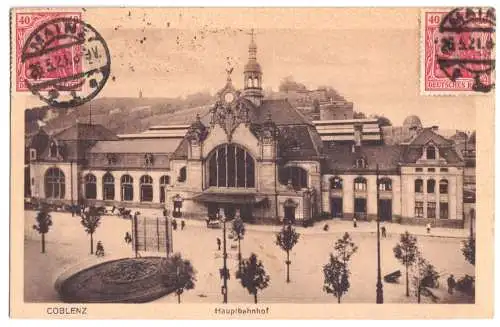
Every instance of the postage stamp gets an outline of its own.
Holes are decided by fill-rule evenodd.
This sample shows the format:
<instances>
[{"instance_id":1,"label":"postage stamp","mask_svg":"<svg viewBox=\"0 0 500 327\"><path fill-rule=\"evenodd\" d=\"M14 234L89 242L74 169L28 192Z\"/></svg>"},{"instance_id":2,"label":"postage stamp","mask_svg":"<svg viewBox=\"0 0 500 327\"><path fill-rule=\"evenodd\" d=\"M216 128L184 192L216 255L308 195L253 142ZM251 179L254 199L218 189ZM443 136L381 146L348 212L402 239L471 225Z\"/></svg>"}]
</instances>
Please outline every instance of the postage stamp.
<instances>
[{"instance_id":1,"label":"postage stamp","mask_svg":"<svg viewBox=\"0 0 500 327\"><path fill-rule=\"evenodd\" d=\"M495 37L496 17L494 8L456 8L452 10L423 10L421 16L422 39L421 48L421 91L425 94L477 94L490 92L495 86L494 76L495 64Z\"/></svg>"},{"instance_id":2,"label":"postage stamp","mask_svg":"<svg viewBox=\"0 0 500 327\"><path fill-rule=\"evenodd\" d=\"M30 28L21 30L26 37L23 41L21 51L17 54L18 66L18 85L20 91L27 89L51 106L61 108L74 107L86 102L96 96L105 84L109 76L111 60L109 50L104 40L94 28L84 22L77 16L63 15L55 18L45 19L38 20L30 16L21 14L16 17L25 24L30 21ZM40 17L44 13L33 17ZM17 41L18 46L22 43Z\"/></svg>"}]
</instances>

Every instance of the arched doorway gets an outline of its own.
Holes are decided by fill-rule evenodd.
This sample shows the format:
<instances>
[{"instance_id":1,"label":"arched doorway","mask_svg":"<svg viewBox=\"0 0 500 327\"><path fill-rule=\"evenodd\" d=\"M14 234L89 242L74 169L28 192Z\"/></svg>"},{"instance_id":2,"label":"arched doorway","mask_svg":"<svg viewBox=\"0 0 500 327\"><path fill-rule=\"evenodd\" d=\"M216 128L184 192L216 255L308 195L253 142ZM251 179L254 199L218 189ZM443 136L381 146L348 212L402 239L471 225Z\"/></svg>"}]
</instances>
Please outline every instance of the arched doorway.
<instances>
[{"instance_id":1,"label":"arched doorway","mask_svg":"<svg viewBox=\"0 0 500 327\"><path fill-rule=\"evenodd\" d=\"M295 223L296 217L296 213L297 203L291 199L287 199L284 203L284 222L287 223Z\"/></svg>"}]
</instances>

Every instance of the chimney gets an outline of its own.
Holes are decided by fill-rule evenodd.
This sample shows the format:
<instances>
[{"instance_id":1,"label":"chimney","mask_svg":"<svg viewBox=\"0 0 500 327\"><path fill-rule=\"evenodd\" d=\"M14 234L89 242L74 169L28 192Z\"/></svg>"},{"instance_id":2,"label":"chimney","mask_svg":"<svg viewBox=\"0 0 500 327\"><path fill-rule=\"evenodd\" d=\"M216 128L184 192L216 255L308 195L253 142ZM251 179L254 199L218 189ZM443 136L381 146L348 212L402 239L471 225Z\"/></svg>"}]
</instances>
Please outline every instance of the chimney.
<instances>
[{"instance_id":1,"label":"chimney","mask_svg":"<svg viewBox=\"0 0 500 327\"><path fill-rule=\"evenodd\" d=\"M439 127L437 125L433 125L431 128L433 132L437 132Z\"/></svg>"}]
</instances>

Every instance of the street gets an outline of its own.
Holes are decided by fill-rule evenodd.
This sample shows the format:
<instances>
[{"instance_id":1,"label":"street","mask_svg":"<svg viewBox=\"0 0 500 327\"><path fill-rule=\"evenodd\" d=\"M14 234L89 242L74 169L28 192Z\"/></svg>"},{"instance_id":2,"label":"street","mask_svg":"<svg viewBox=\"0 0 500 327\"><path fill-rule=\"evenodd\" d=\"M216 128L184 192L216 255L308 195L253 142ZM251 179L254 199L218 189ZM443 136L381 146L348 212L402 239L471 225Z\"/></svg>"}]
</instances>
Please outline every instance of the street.
<instances>
[{"instance_id":1,"label":"street","mask_svg":"<svg viewBox=\"0 0 500 327\"><path fill-rule=\"evenodd\" d=\"M290 254L290 284L286 283L285 253L275 243L275 231L279 230L279 226L248 226L242 245L242 254L245 259L254 251L270 276L270 286L257 295L259 302L326 303L336 303L336 299L323 291L323 277L322 266L327 262L334 243L347 230L359 249L352 259L350 267L352 273L350 281L351 286L347 294L342 298L342 302L357 303L375 303L376 267L376 223L361 223L359 229L353 229L351 222L329 222L331 228L326 232L321 229L324 223L319 223L312 228L296 228L301 235L298 243ZM32 228L36 211L25 211L25 301L30 302L40 302L59 301L54 287L54 280L65 270L86 260L91 262L96 257L89 254L89 237L81 226L79 217L72 217L67 213L52 213L53 227L46 236L48 253L40 254L40 236ZM404 229L417 235L419 246L424 256L441 274L439 289L434 291L442 303L466 303L474 300L456 292L451 297L446 291L446 278L452 273L457 279L465 274L474 275L474 266L466 262L460 250L464 231L450 231L446 237L437 235L422 235L422 226L404 226L392 224L387 226L389 236L381 241L382 276L399 269L403 274L398 284L384 283L384 301L388 303L416 302L416 296L405 297L405 269L394 257L392 249L399 239L399 232ZM182 302L222 303L220 271L222 264L222 251L217 250L216 237L222 238L222 229L207 229L204 222L186 220L186 227L182 232L179 227L173 234L174 252L180 252L185 259L190 259L197 272L196 287L182 295ZM103 216L100 226L94 236L94 241L102 240L106 253L106 258L131 257L135 254L124 242L124 234L131 229L131 222L115 216ZM231 275L228 285L228 303L253 303L253 297L243 288L235 277L237 266L237 248L230 246L237 243L228 238L228 265ZM177 301L175 295L169 295L156 301L172 303ZM424 298L423 302L430 302Z\"/></svg>"}]
</instances>

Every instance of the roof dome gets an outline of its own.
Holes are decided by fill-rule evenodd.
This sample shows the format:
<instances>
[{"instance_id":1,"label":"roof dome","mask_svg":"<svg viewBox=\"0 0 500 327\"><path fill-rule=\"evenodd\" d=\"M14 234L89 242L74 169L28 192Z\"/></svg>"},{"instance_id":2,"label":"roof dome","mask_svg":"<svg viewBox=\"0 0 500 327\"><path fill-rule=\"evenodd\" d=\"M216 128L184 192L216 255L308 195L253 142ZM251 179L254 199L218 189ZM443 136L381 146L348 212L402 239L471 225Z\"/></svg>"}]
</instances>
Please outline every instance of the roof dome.
<instances>
[{"instance_id":1,"label":"roof dome","mask_svg":"<svg viewBox=\"0 0 500 327\"><path fill-rule=\"evenodd\" d=\"M250 60L244 67L244 71L247 72L261 72L261 67L259 63L254 60Z\"/></svg>"},{"instance_id":2,"label":"roof dome","mask_svg":"<svg viewBox=\"0 0 500 327\"><path fill-rule=\"evenodd\" d=\"M422 128L422 123L419 117L415 115L411 115L407 117L406 117L403 123L403 127L409 129L413 127Z\"/></svg>"}]
</instances>

